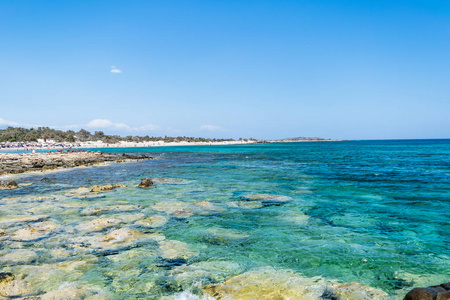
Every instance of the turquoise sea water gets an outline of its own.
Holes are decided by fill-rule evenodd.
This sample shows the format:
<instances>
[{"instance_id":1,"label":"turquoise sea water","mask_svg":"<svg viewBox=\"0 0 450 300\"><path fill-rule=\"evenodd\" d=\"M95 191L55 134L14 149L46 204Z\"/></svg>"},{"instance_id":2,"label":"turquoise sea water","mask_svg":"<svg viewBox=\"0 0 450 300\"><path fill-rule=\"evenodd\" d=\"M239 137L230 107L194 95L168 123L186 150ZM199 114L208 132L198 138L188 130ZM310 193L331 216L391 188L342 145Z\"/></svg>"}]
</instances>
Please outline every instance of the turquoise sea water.
<instances>
[{"instance_id":1,"label":"turquoise sea water","mask_svg":"<svg viewBox=\"0 0 450 300\"><path fill-rule=\"evenodd\" d=\"M318 276L341 282L356 281L385 291L397 299L413 286L437 284L450 280L450 140L396 141L315 142L253 145L110 149L104 151L149 153L155 160L119 164L38 175L27 175L16 178L23 185L18 190L0 191L0 220L13 216L48 215L47 221L57 226L51 234L35 240L21 241L5 238L1 241L0 257L21 249L34 250L38 256L28 261L0 260L0 266L4 270L31 276L26 272L41 272L38 266L55 266L64 262L84 262L69 272L61 266L51 284L29 279L35 293L44 293L70 282L98 288L110 298L121 299L174 297L195 284L199 286L222 282L228 278L261 267L293 270L308 277ZM137 240L113 249L97 249L87 242L81 247L81 238L107 234L125 226L152 238ZM69 193L77 187L121 183L127 186L89 197ZM85 232L78 225L100 217L120 218L120 222L101 231ZM182 242L187 251L176 249L174 255L162 254L161 238ZM115 205L139 205L130 210L108 210L95 214L85 214L82 210ZM165 217L168 223L155 227L143 225L137 221L156 215ZM135 186L145 177L157 178L155 187L140 190ZM252 200L250 194L263 194L287 196L280 201L261 199ZM3 227L11 236L25 224L21 223L8 224ZM204 267L206 262L223 266L219 272L210 266ZM57 248L66 251L67 255L55 255ZM193 204L207 200L209 207ZM40 182L45 175L51 182Z\"/></svg>"}]
</instances>

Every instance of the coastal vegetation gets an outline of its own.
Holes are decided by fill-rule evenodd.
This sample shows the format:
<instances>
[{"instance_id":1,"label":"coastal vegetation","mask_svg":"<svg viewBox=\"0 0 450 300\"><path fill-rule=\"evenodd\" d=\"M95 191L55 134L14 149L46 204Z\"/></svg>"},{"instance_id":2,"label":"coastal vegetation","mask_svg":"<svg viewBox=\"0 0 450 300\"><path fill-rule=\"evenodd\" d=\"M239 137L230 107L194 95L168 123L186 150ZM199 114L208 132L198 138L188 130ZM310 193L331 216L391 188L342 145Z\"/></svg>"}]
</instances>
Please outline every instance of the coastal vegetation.
<instances>
[{"instance_id":1,"label":"coastal vegetation","mask_svg":"<svg viewBox=\"0 0 450 300\"><path fill-rule=\"evenodd\" d=\"M180 142L184 141L189 142L215 142L234 141L234 139L220 139L214 138L192 137L183 136L173 137L168 136L158 137L146 135L147 136L131 136L131 135L123 137L118 135L108 135L101 131L96 131L92 133L84 129L82 129L77 132L70 130L65 131L53 129L48 127L29 128L31 129L16 127L9 127L5 129L0 129L0 142L36 142L40 140L46 141L51 140L57 142L76 142L99 141L111 144L123 141L130 142L142 142L163 141L167 143L174 142ZM242 140L247 141L247 139L239 139ZM251 137L249 140L253 140Z\"/></svg>"}]
</instances>

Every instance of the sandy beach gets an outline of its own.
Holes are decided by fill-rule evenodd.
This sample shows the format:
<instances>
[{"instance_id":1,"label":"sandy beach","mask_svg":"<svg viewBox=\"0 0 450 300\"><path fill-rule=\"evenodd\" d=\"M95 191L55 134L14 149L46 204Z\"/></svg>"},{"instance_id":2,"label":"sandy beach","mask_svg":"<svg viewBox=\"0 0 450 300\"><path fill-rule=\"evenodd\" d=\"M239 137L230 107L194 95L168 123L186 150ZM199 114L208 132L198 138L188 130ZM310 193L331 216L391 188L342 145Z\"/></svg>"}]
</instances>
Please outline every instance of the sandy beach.
<instances>
[{"instance_id":1,"label":"sandy beach","mask_svg":"<svg viewBox=\"0 0 450 300\"><path fill-rule=\"evenodd\" d=\"M69 143L60 143L54 142L42 143L38 142L28 143L23 142L19 143L6 143L0 146L0 151L8 152L13 151L30 151L28 152L47 150L70 149L115 148L125 148L148 147L186 146L215 145L239 145L263 143L260 141L255 140L233 141L207 142L189 142L185 141L177 142L166 142L162 141L148 142L130 142L122 141L114 144L97 141Z\"/></svg>"}]
</instances>

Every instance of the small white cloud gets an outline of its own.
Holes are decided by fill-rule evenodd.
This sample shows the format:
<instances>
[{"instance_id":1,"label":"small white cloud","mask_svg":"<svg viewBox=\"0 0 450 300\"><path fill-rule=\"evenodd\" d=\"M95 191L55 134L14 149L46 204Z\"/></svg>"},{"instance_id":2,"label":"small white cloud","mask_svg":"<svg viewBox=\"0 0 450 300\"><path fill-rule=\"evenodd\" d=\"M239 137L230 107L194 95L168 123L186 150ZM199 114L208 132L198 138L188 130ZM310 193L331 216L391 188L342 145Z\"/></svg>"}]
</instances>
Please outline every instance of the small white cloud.
<instances>
[{"instance_id":1,"label":"small white cloud","mask_svg":"<svg viewBox=\"0 0 450 300\"><path fill-rule=\"evenodd\" d=\"M114 126L114 123L109 120L105 119L95 119L85 125L88 127L103 128L109 128Z\"/></svg>"},{"instance_id":2,"label":"small white cloud","mask_svg":"<svg viewBox=\"0 0 450 300\"><path fill-rule=\"evenodd\" d=\"M121 73L122 71L114 66L111 66L110 69L111 69L110 72L113 73Z\"/></svg>"},{"instance_id":3,"label":"small white cloud","mask_svg":"<svg viewBox=\"0 0 450 300\"><path fill-rule=\"evenodd\" d=\"M23 126L26 124L21 124L16 122L10 121L0 118L0 126Z\"/></svg>"},{"instance_id":4,"label":"small white cloud","mask_svg":"<svg viewBox=\"0 0 450 300\"><path fill-rule=\"evenodd\" d=\"M200 130L211 131L211 132L214 131L225 131L227 130L219 126L211 125L202 125L201 127L200 125Z\"/></svg>"},{"instance_id":5,"label":"small white cloud","mask_svg":"<svg viewBox=\"0 0 450 300\"><path fill-rule=\"evenodd\" d=\"M152 131L160 129L160 126L155 125L151 124L142 125L142 126L133 127L124 123L115 123L107 119L95 119L85 125L86 127L95 128L103 128L118 129L123 130L140 132L145 131Z\"/></svg>"}]
</instances>

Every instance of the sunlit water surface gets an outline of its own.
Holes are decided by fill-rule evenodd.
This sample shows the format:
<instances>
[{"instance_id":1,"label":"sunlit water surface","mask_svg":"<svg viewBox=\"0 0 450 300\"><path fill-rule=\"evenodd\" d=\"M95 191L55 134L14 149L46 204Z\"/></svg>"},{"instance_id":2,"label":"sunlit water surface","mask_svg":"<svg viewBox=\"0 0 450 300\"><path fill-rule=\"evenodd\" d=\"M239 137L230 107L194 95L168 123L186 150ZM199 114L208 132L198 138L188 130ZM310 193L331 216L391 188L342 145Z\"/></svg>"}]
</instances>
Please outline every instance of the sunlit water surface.
<instances>
[{"instance_id":1,"label":"sunlit water surface","mask_svg":"<svg viewBox=\"0 0 450 300\"><path fill-rule=\"evenodd\" d=\"M317 142L235 146L206 146L112 149L106 151L146 152L153 156L153 160L77 169L62 172L14 177L21 187L15 190L0 190L0 221L19 216L47 215L45 221L55 227L38 239L24 240L10 238L19 230L35 222L0 223L8 235L0 238L0 265L2 270L27 275L34 294L44 293L74 283L98 289L111 299L172 298L188 289L197 289L261 267L289 269L309 277L319 276L341 282L356 281L385 291L397 299L413 286L437 284L450 280L450 209L450 142L446 140L424 141L397 141ZM95 246L89 238L102 237L120 228L127 228L143 234L138 238L111 246ZM77 194L74 189L121 182L125 187L102 193ZM99 218L116 218L112 225L96 230L89 230L80 225ZM290 201L260 201L241 197L250 194L265 194L287 196ZM37 255L22 259L1 259L19 249L34 251ZM156 178L154 188L141 189L135 186L145 177ZM141 221L153 216L162 216L160 224L146 224ZM177 241L167 246L163 241ZM110 207L96 212L92 209ZM40 181L44 176L51 181Z\"/></svg>"}]
</instances>

